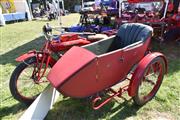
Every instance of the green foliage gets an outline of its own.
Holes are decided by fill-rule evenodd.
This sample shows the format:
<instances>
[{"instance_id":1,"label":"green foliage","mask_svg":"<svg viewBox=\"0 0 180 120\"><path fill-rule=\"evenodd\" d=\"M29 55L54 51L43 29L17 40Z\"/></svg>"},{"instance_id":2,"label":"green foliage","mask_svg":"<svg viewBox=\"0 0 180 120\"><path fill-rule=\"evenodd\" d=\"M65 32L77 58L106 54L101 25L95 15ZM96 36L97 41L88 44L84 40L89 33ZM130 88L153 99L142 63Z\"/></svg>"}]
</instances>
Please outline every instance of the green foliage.
<instances>
[{"instance_id":1,"label":"green foliage","mask_svg":"<svg viewBox=\"0 0 180 120\"><path fill-rule=\"evenodd\" d=\"M72 1L68 0L64 0L65 8L65 9L70 10L74 10L74 6L77 5L81 5L81 0L70 0Z\"/></svg>"}]
</instances>

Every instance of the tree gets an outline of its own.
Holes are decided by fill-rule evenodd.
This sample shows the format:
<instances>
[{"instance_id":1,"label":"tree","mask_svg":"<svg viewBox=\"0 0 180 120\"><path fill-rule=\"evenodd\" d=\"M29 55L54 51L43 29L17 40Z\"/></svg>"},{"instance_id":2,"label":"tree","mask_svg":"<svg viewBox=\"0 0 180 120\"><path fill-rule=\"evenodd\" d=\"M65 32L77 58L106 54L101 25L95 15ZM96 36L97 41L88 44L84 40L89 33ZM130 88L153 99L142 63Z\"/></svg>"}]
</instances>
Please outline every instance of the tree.
<instances>
[{"instance_id":1,"label":"tree","mask_svg":"<svg viewBox=\"0 0 180 120\"><path fill-rule=\"evenodd\" d=\"M64 0L65 8L66 9L70 10L74 10L74 6L77 5L81 5L81 1L83 0Z\"/></svg>"}]
</instances>

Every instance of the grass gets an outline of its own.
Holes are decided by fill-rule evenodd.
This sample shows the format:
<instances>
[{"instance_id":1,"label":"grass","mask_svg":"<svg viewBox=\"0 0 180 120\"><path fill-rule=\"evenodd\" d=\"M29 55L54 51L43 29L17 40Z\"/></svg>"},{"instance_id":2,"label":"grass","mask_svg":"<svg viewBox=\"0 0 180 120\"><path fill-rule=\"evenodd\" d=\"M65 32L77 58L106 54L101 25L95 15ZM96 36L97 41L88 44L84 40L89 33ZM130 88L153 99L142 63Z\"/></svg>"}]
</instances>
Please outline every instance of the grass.
<instances>
[{"instance_id":1,"label":"grass","mask_svg":"<svg viewBox=\"0 0 180 120\"><path fill-rule=\"evenodd\" d=\"M127 101L119 100L117 104L117 102L113 101L105 106L101 110L95 111L91 108L91 104L86 100L67 98L60 98L53 108L48 114L46 118L47 120L54 119L77 120L86 119L90 120L101 119L110 119L114 120L127 119L133 119L137 120L142 119L163 119L176 120L180 119L180 83L179 85L180 77L180 46L179 46L172 42L168 44L159 45L155 40L152 44L153 51L159 51L163 53L167 56L168 60L168 75L166 75L161 87L154 99L142 107L140 108L134 105L133 104L132 100ZM15 62L15 58L24 53L32 49L38 49L42 45L43 41L43 37L41 37L41 27L48 21L31 21L29 22L25 22L10 24L4 27L0 27L0 86L0 119L18 119L23 113L27 107L13 99L10 93L9 88L9 81L11 73L18 63ZM66 16L62 18L64 26L68 26L78 22L78 15L74 14L75 15ZM49 23L53 25L58 24L55 20Z\"/></svg>"}]
</instances>

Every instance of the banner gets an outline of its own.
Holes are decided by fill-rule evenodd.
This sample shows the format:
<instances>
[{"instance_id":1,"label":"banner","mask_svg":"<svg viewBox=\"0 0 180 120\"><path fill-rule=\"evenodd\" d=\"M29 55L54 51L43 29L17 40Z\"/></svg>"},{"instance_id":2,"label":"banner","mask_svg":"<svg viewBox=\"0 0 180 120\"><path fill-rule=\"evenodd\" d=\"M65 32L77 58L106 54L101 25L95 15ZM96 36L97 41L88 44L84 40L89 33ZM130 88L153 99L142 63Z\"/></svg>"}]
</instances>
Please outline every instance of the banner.
<instances>
[{"instance_id":1,"label":"banner","mask_svg":"<svg viewBox=\"0 0 180 120\"><path fill-rule=\"evenodd\" d=\"M4 13L12 13L16 12L16 9L14 4L14 0L1 0L0 3L3 9L2 8L3 12Z\"/></svg>"}]
</instances>

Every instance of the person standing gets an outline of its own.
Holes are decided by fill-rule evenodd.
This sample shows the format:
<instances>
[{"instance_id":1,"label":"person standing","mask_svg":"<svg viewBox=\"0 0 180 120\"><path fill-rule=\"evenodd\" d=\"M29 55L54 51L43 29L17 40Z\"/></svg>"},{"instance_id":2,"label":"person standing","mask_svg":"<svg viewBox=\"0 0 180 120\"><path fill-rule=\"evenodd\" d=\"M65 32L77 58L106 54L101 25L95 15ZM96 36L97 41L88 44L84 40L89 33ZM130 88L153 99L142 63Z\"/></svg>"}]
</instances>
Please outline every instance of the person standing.
<instances>
[{"instance_id":1,"label":"person standing","mask_svg":"<svg viewBox=\"0 0 180 120\"><path fill-rule=\"evenodd\" d=\"M48 2L47 4L47 8L49 13L49 17L48 18L49 20L56 19L56 11L55 7L52 3Z\"/></svg>"}]
</instances>

